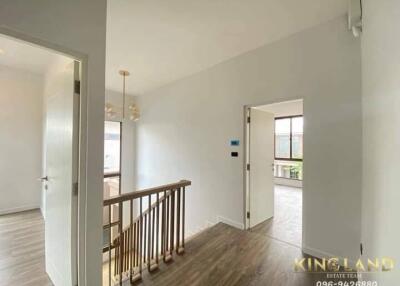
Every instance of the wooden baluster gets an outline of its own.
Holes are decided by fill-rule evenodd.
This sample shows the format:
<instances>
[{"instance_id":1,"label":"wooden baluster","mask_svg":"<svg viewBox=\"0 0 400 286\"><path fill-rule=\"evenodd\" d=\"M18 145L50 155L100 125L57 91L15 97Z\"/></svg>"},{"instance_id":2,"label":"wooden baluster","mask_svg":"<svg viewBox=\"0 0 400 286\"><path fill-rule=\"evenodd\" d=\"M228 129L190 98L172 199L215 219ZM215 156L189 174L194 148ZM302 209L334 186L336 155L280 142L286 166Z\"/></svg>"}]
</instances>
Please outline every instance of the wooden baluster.
<instances>
[{"instance_id":1,"label":"wooden baluster","mask_svg":"<svg viewBox=\"0 0 400 286\"><path fill-rule=\"evenodd\" d=\"M125 263L125 271L127 272L129 269L129 259L130 257L129 252L130 254L129 250L130 234L130 228L128 227L129 228L125 231L126 235L126 241L125 246L126 246L124 254L125 258L126 256Z\"/></svg>"},{"instance_id":2,"label":"wooden baluster","mask_svg":"<svg viewBox=\"0 0 400 286\"><path fill-rule=\"evenodd\" d=\"M129 251L128 256L129 254L129 261L130 266L129 269L129 273L130 281L132 281L133 263L133 224L133 200L130 200L130 230L129 228L130 234L130 238L129 242L130 244Z\"/></svg>"},{"instance_id":3,"label":"wooden baluster","mask_svg":"<svg viewBox=\"0 0 400 286\"><path fill-rule=\"evenodd\" d=\"M165 262L169 261L170 257L169 258L169 253L168 249L169 245L169 225L170 201L170 195L167 191L166 206L166 227L165 231L166 235L165 244L165 251L164 260Z\"/></svg>"},{"instance_id":4,"label":"wooden baluster","mask_svg":"<svg viewBox=\"0 0 400 286\"><path fill-rule=\"evenodd\" d=\"M181 253L185 252L184 251L185 241L185 187L183 187L182 194L182 249Z\"/></svg>"},{"instance_id":5,"label":"wooden baluster","mask_svg":"<svg viewBox=\"0 0 400 286\"><path fill-rule=\"evenodd\" d=\"M119 282L120 286L122 286L122 279L123 265L124 247L123 248L124 239L123 234L124 236L123 229L123 204L121 201L119 204L119 230L120 242L120 246L119 251L120 249L119 260Z\"/></svg>"},{"instance_id":6,"label":"wooden baluster","mask_svg":"<svg viewBox=\"0 0 400 286\"><path fill-rule=\"evenodd\" d=\"M166 205L166 191L164 191L164 194L162 204L162 216L161 221L162 219L161 226L161 252L164 259L165 257L165 219L166 213L165 215Z\"/></svg>"},{"instance_id":7,"label":"wooden baluster","mask_svg":"<svg viewBox=\"0 0 400 286\"><path fill-rule=\"evenodd\" d=\"M123 249L121 259L122 257L122 273L124 273L125 269L125 262L126 254L125 256L126 248L126 233L124 230L122 234L123 239L122 246L123 244Z\"/></svg>"},{"instance_id":8,"label":"wooden baluster","mask_svg":"<svg viewBox=\"0 0 400 286\"><path fill-rule=\"evenodd\" d=\"M128 259L127 251L127 247L128 249L127 244L129 239L128 234L128 232L126 231L123 232L124 241L123 262L123 271L124 273L127 269L127 257Z\"/></svg>"},{"instance_id":9,"label":"wooden baluster","mask_svg":"<svg viewBox=\"0 0 400 286\"><path fill-rule=\"evenodd\" d=\"M171 199L171 224L170 229L171 233L170 244L170 255L172 256L174 248L174 232L175 222L175 190L172 190Z\"/></svg>"},{"instance_id":10,"label":"wooden baluster","mask_svg":"<svg viewBox=\"0 0 400 286\"><path fill-rule=\"evenodd\" d=\"M111 278L112 272L111 274L112 264L112 252L111 254L112 248L112 239L111 228L112 230L111 223L111 205L109 205L108 208L109 213L108 216L109 223L108 227L109 231L109 245L108 249L109 255L108 254L109 262L109 286L111 286Z\"/></svg>"},{"instance_id":11,"label":"wooden baluster","mask_svg":"<svg viewBox=\"0 0 400 286\"><path fill-rule=\"evenodd\" d=\"M128 265L127 260L128 256L127 254L128 248L127 243L128 245L129 236L128 238L129 233L126 231L125 230L123 235L124 239L124 249L123 253L124 257L123 262L124 267L123 268L123 272L127 271L127 263Z\"/></svg>"},{"instance_id":12,"label":"wooden baluster","mask_svg":"<svg viewBox=\"0 0 400 286\"><path fill-rule=\"evenodd\" d=\"M144 235L145 235L144 238L144 263L148 263L147 255L148 243L147 239L148 235L148 229L147 225L148 221L148 216L146 212L144 216L145 217L144 228L145 228Z\"/></svg>"},{"instance_id":13,"label":"wooden baluster","mask_svg":"<svg viewBox=\"0 0 400 286\"><path fill-rule=\"evenodd\" d=\"M151 265L151 256L150 258L151 250L151 195L149 195L148 198L148 235L148 240L147 257L147 261L148 271L150 271Z\"/></svg>"},{"instance_id":14,"label":"wooden baluster","mask_svg":"<svg viewBox=\"0 0 400 286\"><path fill-rule=\"evenodd\" d=\"M120 257L119 263L120 261L119 272L119 284L122 285L122 278L124 270L124 257L125 245L124 247L125 241L125 236L123 231L120 235L121 237L121 242L120 253L119 257Z\"/></svg>"},{"instance_id":15,"label":"wooden baluster","mask_svg":"<svg viewBox=\"0 0 400 286\"><path fill-rule=\"evenodd\" d=\"M140 220L134 223L132 233L133 231L133 240L132 259L132 266L131 264L132 269L131 270L133 274L131 280L130 279L132 285L136 281L140 280L141 276L140 271L139 273L135 273L135 268L139 266L139 257L140 257L138 252L139 246L139 226Z\"/></svg>"},{"instance_id":16,"label":"wooden baluster","mask_svg":"<svg viewBox=\"0 0 400 286\"><path fill-rule=\"evenodd\" d=\"M136 259L137 255L138 248L137 247L137 224L135 221L134 226L134 243L133 260L133 267L137 267Z\"/></svg>"},{"instance_id":17,"label":"wooden baluster","mask_svg":"<svg viewBox=\"0 0 400 286\"><path fill-rule=\"evenodd\" d=\"M142 239L143 221L142 203L142 197L140 197L140 231L139 238L140 236L139 249L139 269L140 277L142 274Z\"/></svg>"},{"instance_id":18,"label":"wooden baluster","mask_svg":"<svg viewBox=\"0 0 400 286\"><path fill-rule=\"evenodd\" d=\"M127 240L126 233L127 232L123 231L123 249L121 259L122 257L122 273L126 272L125 271L126 265L125 261L126 259L126 242Z\"/></svg>"},{"instance_id":19,"label":"wooden baluster","mask_svg":"<svg viewBox=\"0 0 400 286\"><path fill-rule=\"evenodd\" d=\"M155 245L154 241L155 233L155 217L156 215L155 208L152 208L152 235L151 239L152 241L151 254L151 258L154 262L154 251Z\"/></svg>"},{"instance_id":20,"label":"wooden baluster","mask_svg":"<svg viewBox=\"0 0 400 286\"><path fill-rule=\"evenodd\" d=\"M140 245L139 247L140 239L140 219L136 224L136 267L139 267L139 256L140 258L139 254L141 253L139 253Z\"/></svg>"},{"instance_id":21,"label":"wooden baluster","mask_svg":"<svg viewBox=\"0 0 400 286\"><path fill-rule=\"evenodd\" d=\"M119 264L118 262L119 246L119 237L117 237L114 241L115 246L114 251L115 256L114 263L114 276L116 277L118 274L118 268Z\"/></svg>"},{"instance_id":22,"label":"wooden baluster","mask_svg":"<svg viewBox=\"0 0 400 286\"><path fill-rule=\"evenodd\" d=\"M160 210L159 212L160 205L159 194L158 192L156 196L157 202L157 206L156 204L157 212L157 219L156 236L156 262L158 266L159 260L159 236L160 218Z\"/></svg>"},{"instance_id":23,"label":"wooden baluster","mask_svg":"<svg viewBox=\"0 0 400 286\"><path fill-rule=\"evenodd\" d=\"M137 243L138 239L137 232L137 223L135 220L134 227L134 242L133 261L133 265L134 271L137 266L137 256L138 250ZM135 274L135 271L132 272Z\"/></svg>"},{"instance_id":24,"label":"wooden baluster","mask_svg":"<svg viewBox=\"0 0 400 286\"><path fill-rule=\"evenodd\" d=\"M125 269L125 262L126 254L125 256L126 248L126 233L124 230L122 233L122 248L123 246L121 258L122 262L122 266L121 270L122 274L124 273Z\"/></svg>"},{"instance_id":25,"label":"wooden baluster","mask_svg":"<svg viewBox=\"0 0 400 286\"><path fill-rule=\"evenodd\" d=\"M124 232L124 261L123 259L124 269L123 267L124 271L122 272L126 272L128 267L128 262L129 254L128 256L129 251L128 247L129 239L129 232L130 231L126 230Z\"/></svg>"},{"instance_id":26,"label":"wooden baluster","mask_svg":"<svg viewBox=\"0 0 400 286\"><path fill-rule=\"evenodd\" d=\"M177 191L177 220L176 218L177 223L176 230L177 228L176 237L176 253L179 254L180 254L180 233L181 223L180 225L181 219L180 214L182 213L180 212L181 206L181 188L178 188Z\"/></svg>"},{"instance_id":27,"label":"wooden baluster","mask_svg":"<svg viewBox=\"0 0 400 286\"><path fill-rule=\"evenodd\" d=\"M132 253L131 244L132 246L131 242L132 238L131 232L132 234L132 228L129 226L127 230L128 235L127 248L126 257L127 255L127 266L126 266L128 274L129 274L129 279L131 276L131 272L130 274L131 266L131 251Z\"/></svg>"}]
</instances>

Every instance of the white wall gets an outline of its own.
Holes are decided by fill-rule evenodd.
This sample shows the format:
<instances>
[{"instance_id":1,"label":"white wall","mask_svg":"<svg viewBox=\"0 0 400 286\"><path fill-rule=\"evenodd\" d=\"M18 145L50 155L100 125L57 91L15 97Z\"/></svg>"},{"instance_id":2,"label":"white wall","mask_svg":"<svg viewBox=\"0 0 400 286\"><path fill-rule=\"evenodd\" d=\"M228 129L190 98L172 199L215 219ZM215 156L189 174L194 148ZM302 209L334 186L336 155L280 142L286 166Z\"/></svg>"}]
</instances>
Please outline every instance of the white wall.
<instances>
[{"instance_id":1,"label":"white wall","mask_svg":"<svg viewBox=\"0 0 400 286\"><path fill-rule=\"evenodd\" d=\"M258 105L299 98L303 98L305 122L304 131L304 221L304 250L317 255L328 253L344 257L357 257L361 233L361 108L360 41L351 35L346 28L346 21L343 17L250 52L140 97L138 101L142 113L137 128L137 179L139 188L185 179L193 180L193 184L187 191L187 226L189 233L221 217L237 226L243 225L243 132L243 106L249 104ZM240 148L229 148L229 139L240 139ZM237 149L240 153L238 158L229 157L231 149Z\"/></svg>"},{"instance_id":2,"label":"white wall","mask_svg":"<svg viewBox=\"0 0 400 286\"><path fill-rule=\"evenodd\" d=\"M399 29L400 23L400 2L396 0L384 0L380 1L364 0L363 5L364 24L362 40L363 122L363 207L362 239L365 251L365 257L393 257L396 261L396 271L365 279L378 279L380 285L385 286L398 285L400 280L399 264L400 260L400 230L398 221L400 216L399 201L400 203L399 170L400 154L399 150L400 140L400 47Z\"/></svg>"},{"instance_id":3,"label":"white wall","mask_svg":"<svg viewBox=\"0 0 400 286\"><path fill-rule=\"evenodd\" d=\"M21 211L35 208L39 208L41 196L41 184L37 179L41 176L42 152L42 126L43 78L39 75L5 66L0 66L0 105L2 109L0 113L0 180L1 184L0 191L0 214Z\"/></svg>"},{"instance_id":4,"label":"white wall","mask_svg":"<svg viewBox=\"0 0 400 286\"><path fill-rule=\"evenodd\" d=\"M85 222L86 228L81 228L80 237L80 253L81 263L79 269L80 280L78 285L101 285L101 279L102 219L102 189L103 157L98 155L103 153L105 67L106 12L107 4L105 0L67 1L41 0L34 1L16 0L1 0L0 5L0 32L5 29L33 37L37 40L50 43L72 53L86 55L88 64L84 72L87 76L87 90L88 98L87 115L87 133L84 138L88 147L86 151L87 167L86 174L87 180L86 185L88 194L81 194L81 226ZM82 276L86 270L86 277Z\"/></svg>"}]
</instances>

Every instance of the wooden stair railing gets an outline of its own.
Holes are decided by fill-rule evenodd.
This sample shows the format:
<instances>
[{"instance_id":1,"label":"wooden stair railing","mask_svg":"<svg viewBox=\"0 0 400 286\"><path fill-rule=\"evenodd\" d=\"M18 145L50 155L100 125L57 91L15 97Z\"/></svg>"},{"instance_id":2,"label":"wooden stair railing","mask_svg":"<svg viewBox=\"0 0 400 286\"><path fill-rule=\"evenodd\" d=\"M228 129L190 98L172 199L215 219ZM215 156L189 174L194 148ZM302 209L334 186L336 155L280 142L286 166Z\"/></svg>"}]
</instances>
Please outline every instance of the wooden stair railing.
<instances>
[{"instance_id":1,"label":"wooden stair railing","mask_svg":"<svg viewBox=\"0 0 400 286\"><path fill-rule=\"evenodd\" d=\"M160 260L167 262L172 261L174 249L178 255L183 254L184 250L185 222L185 188L191 184L191 181L184 180L175 183L138 191L123 194L104 200L104 207L108 209L109 218L106 226L109 230L109 243L105 250L108 255L108 285L122 284L123 281L128 280L132 283L141 279L143 269L147 268L149 272L153 271L158 268ZM113 222L111 218L111 206L118 205L119 214L118 220ZM112 228L116 228L119 230L113 235ZM147 208L143 204L146 199Z\"/></svg>"}]
</instances>

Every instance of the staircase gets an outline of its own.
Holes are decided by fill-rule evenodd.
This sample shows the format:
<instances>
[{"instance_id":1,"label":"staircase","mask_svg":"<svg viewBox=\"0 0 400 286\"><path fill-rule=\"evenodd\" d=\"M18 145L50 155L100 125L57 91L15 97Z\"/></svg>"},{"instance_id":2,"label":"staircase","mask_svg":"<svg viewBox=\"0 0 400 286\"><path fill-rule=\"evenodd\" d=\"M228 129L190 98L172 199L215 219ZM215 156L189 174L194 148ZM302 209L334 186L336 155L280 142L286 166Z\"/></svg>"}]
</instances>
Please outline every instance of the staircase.
<instances>
[{"instance_id":1,"label":"staircase","mask_svg":"<svg viewBox=\"0 0 400 286\"><path fill-rule=\"evenodd\" d=\"M183 180L179 182L148 189L127 193L104 200L104 207L109 217L103 228L108 230L108 244L103 250L106 263L104 270L106 274L102 285L121 285L128 280L131 284L141 280L144 269L150 272L157 270L160 262L168 263L173 260L174 251L178 256L184 253L185 221L185 190L187 186L191 185L191 181ZM116 209L119 215L112 216Z\"/></svg>"}]
</instances>

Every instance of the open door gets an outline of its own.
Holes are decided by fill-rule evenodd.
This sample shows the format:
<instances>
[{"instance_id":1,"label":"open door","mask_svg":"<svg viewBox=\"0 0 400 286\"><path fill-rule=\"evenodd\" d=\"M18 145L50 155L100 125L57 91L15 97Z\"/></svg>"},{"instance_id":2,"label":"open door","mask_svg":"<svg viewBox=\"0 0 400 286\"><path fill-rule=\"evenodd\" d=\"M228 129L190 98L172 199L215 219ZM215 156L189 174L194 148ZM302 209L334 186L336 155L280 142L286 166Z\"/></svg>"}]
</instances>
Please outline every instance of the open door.
<instances>
[{"instance_id":1,"label":"open door","mask_svg":"<svg viewBox=\"0 0 400 286\"><path fill-rule=\"evenodd\" d=\"M253 108L249 109L250 117L248 128L248 163L247 172L249 197L248 200L248 217L249 221L248 226L252 227L272 217L274 213L274 177L273 173L274 159L274 114Z\"/></svg>"},{"instance_id":2,"label":"open door","mask_svg":"<svg viewBox=\"0 0 400 286\"><path fill-rule=\"evenodd\" d=\"M54 285L77 285L77 211L78 155L79 102L79 89L76 85L76 80L79 76L79 63L72 60L63 60L48 74L46 89L46 145L45 149L46 155L46 173L44 179L47 181L45 195L46 202L45 207L46 211L45 226L45 248L46 270Z\"/></svg>"}]
</instances>

